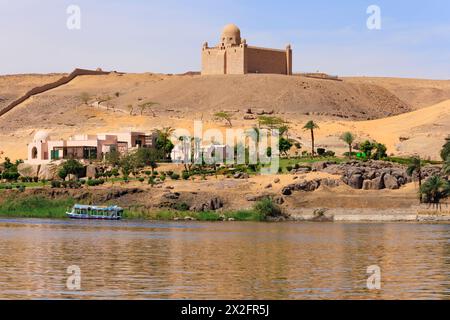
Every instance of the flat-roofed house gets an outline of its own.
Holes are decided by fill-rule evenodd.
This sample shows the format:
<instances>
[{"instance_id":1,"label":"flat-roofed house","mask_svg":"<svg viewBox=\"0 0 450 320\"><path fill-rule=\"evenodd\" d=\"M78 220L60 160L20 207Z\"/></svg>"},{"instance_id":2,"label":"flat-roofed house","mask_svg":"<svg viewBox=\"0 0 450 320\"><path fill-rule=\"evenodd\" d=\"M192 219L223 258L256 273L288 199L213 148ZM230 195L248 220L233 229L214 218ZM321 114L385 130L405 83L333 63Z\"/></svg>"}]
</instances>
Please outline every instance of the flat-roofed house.
<instances>
[{"instance_id":1,"label":"flat-roofed house","mask_svg":"<svg viewBox=\"0 0 450 320\"><path fill-rule=\"evenodd\" d=\"M81 160L91 160L95 159L100 160L108 153L115 150L123 154L140 147L147 148L151 148L155 147L157 137L157 133L146 134L141 132L111 133L93 135L87 134L81 134L75 135L66 140L52 140L46 131L40 131L35 134L33 141L28 146L28 158L26 163L31 164L43 164L58 160L74 159Z\"/></svg>"}]
</instances>

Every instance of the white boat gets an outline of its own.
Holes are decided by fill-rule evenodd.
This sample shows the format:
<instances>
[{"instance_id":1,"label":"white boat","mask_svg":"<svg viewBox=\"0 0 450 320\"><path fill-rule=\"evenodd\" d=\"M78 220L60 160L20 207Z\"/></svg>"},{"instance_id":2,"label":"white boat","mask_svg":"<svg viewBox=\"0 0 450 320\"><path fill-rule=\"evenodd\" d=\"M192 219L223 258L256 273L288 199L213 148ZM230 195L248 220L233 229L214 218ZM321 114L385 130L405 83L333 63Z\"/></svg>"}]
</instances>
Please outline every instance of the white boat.
<instances>
[{"instance_id":1,"label":"white boat","mask_svg":"<svg viewBox=\"0 0 450 320\"><path fill-rule=\"evenodd\" d=\"M123 214L124 210L120 207L116 206L101 206L81 205L77 204L73 206L71 211L66 213L67 216L72 219L81 219L104 220L118 220L122 219Z\"/></svg>"}]
</instances>

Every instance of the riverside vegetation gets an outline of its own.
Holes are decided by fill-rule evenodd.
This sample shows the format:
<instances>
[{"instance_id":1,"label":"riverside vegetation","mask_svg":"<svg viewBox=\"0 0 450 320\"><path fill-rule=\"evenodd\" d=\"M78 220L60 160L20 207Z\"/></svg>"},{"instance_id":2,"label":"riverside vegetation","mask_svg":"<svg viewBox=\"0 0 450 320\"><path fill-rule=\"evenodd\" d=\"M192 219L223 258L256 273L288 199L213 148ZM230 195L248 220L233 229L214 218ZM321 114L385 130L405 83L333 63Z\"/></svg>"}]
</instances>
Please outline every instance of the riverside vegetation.
<instances>
[{"instance_id":1,"label":"riverside vegetation","mask_svg":"<svg viewBox=\"0 0 450 320\"><path fill-rule=\"evenodd\" d=\"M76 202L74 198L69 195L54 198L31 194L24 194L27 189L40 189L59 190L82 189L93 190L106 184L113 186L118 182L125 185L134 180L154 188L169 180L201 180L220 175L232 179L249 177L256 174L264 166L260 163L253 165L213 165L186 163L182 172L175 172L170 170L158 172L159 163L170 161L170 154L174 146L170 139L174 130L169 127L158 131L159 136L155 149L138 149L135 153L123 154L114 151L106 155L104 161L91 160L88 165L73 159L68 160L52 167L56 178L50 181L37 179L26 167L19 170L23 162L19 160L13 162L6 157L0 167L0 216L60 218L65 217L65 211ZM331 163L336 168L356 165L358 172L344 173L342 181L352 187L361 189L365 175L373 175L364 171L370 169L370 160L382 160L387 163L405 166L405 173L395 185L400 186L415 179L419 180L418 200L440 210L442 200L450 197L450 183L447 178L450 173L450 136L443 147L441 154L443 162L427 161L414 156L410 158L388 157L386 146L375 141L364 141L356 143L357 137L350 132L344 133L341 138L348 146L349 151L339 158L333 151L315 147L313 138L312 152L302 151L300 157L298 154L302 147L301 143L289 137L289 128L283 120L279 118L265 116L260 119L259 127L253 129L257 132L261 126L280 130L280 152L285 156L280 160L279 174L298 172L309 172L320 163ZM286 217L279 202L272 197L261 197L251 209L229 211L213 206L212 211L208 207L193 211L188 204L181 202L167 208L149 210L130 205L125 215L129 219L222 221L228 220L245 221L261 221L282 219ZM314 138L314 130L320 130L319 125L310 120L304 127ZM85 178L87 166L95 167L95 177ZM428 164L441 165L441 169L432 171L425 169ZM80 203L92 203L91 199L76 199ZM291 196L291 191L287 193L284 187L283 195ZM104 204L114 204L114 201L104 201ZM359 180L355 184L355 176L359 175ZM266 153L270 156L271 151L269 147ZM293 148L296 156L291 156ZM364 169L367 163L369 169Z\"/></svg>"}]
</instances>

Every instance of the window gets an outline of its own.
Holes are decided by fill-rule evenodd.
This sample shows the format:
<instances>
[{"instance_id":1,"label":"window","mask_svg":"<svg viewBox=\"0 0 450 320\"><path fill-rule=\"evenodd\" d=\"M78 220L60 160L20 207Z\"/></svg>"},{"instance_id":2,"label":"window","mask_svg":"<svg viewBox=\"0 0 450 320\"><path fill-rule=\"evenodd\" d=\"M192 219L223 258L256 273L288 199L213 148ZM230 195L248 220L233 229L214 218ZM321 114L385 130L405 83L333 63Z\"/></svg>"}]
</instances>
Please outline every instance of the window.
<instances>
[{"instance_id":1,"label":"window","mask_svg":"<svg viewBox=\"0 0 450 320\"><path fill-rule=\"evenodd\" d=\"M33 147L32 152L32 159L37 159L38 152L36 147Z\"/></svg>"}]
</instances>

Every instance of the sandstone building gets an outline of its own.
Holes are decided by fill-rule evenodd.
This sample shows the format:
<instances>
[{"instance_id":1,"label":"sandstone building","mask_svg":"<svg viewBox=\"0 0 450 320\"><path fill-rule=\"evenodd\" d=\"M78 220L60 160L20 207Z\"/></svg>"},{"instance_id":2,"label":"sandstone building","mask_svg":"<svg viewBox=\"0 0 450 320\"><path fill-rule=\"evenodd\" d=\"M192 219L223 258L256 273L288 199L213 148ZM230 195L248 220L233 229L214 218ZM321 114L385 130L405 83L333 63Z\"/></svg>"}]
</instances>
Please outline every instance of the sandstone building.
<instances>
[{"instance_id":1,"label":"sandstone building","mask_svg":"<svg viewBox=\"0 0 450 320\"><path fill-rule=\"evenodd\" d=\"M281 74L288 75L292 75L292 50L289 44L285 50L272 49L248 46L245 39L241 39L241 33L239 28L233 24L228 24L223 30L219 44L215 47L209 47L207 42L204 44L202 50L202 75L246 74L251 73Z\"/></svg>"}]
</instances>

